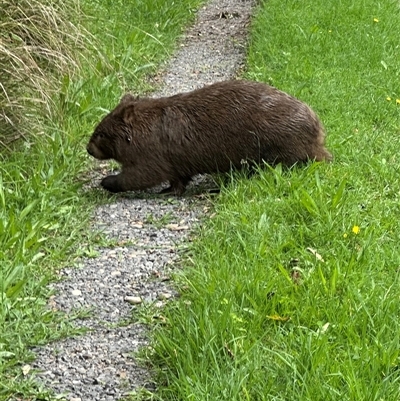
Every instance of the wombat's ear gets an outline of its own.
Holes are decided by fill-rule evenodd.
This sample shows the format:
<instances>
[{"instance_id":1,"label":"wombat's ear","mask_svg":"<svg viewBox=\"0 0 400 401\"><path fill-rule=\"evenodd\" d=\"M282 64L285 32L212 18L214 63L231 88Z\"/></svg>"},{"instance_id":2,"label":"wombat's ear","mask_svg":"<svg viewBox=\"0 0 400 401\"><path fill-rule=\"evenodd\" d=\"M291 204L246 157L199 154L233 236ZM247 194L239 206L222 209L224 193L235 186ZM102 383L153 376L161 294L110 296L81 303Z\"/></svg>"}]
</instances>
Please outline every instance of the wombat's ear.
<instances>
[{"instance_id":1,"label":"wombat's ear","mask_svg":"<svg viewBox=\"0 0 400 401\"><path fill-rule=\"evenodd\" d=\"M136 100L136 98L132 95L128 93L126 94L121 98L120 103L126 103L131 102Z\"/></svg>"},{"instance_id":2,"label":"wombat's ear","mask_svg":"<svg viewBox=\"0 0 400 401\"><path fill-rule=\"evenodd\" d=\"M122 119L125 124L131 124L134 122L135 118L135 105L132 103L130 103L125 106L122 111Z\"/></svg>"}]
</instances>

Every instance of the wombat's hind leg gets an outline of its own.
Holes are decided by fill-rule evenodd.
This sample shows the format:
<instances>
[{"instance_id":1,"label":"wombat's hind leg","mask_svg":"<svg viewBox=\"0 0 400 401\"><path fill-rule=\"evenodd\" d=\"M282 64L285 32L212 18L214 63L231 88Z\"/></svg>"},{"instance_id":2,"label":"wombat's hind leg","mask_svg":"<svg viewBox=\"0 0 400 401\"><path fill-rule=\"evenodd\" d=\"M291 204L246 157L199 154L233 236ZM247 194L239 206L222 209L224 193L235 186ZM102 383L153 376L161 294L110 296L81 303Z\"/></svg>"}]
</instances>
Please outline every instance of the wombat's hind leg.
<instances>
[{"instance_id":1,"label":"wombat's hind leg","mask_svg":"<svg viewBox=\"0 0 400 401\"><path fill-rule=\"evenodd\" d=\"M333 156L332 155L326 148L323 147L318 149L317 150L315 153L314 160L318 162L321 161L330 162L333 160Z\"/></svg>"},{"instance_id":2,"label":"wombat's hind leg","mask_svg":"<svg viewBox=\"0 0 400 401\"><path fill-rule=\"evenodd\" d=\"M322 128L320 128L319 133L313 145L311 153L312 157L313 160L319 162L329 162L333 160L333 157L331 153L326 149L325 144L325 136L324 132Z\"/></svg>"},{"instance_id":3,"label":"wombat's hind leg","mask_svg":"<svg viewBox=\"0 0 400 401\"><path fill-rule=\"evenodd\" d=\"M187 184L188 184L191 179L191 177L181 177L178 179L170 182L172 191L178 196L182 195L185 192Z\"/></svg>"}]
</instances>

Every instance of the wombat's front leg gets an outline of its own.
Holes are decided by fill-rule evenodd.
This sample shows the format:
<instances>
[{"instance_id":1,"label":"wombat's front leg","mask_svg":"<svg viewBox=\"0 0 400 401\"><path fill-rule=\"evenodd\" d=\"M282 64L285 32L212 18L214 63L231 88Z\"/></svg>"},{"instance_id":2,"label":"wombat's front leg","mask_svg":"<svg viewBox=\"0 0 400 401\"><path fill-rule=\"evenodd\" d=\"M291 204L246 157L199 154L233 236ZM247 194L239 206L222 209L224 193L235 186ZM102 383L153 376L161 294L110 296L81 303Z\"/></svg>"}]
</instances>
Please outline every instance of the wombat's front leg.
<instances>
[{"instance_id":1,"label":"wombat's front leg","mask_svg":"<svg viewBox=\"0 0 400 401\"><path fill-rule=\"evenodd\" d=\"M121 174L117 174L119 175L110 175L104 178L101 182L101 186L105 189L113 193L123 192L128 190L124 188L123 184L123 180L121 180Z\"/></svg>"},{"instance_id":2,"label":"wombat's front leg","mask_svg":"<svg viewBox=\"0 0 400 401\"><path fill-rule=\"evenodd\" d=\"M153 187L161 183L162 179L156 175L153 174L151 170L134 168L135 169L128 169L122 170L119 174L115 175L110 175L106 177L101 181L101 185L107 190L114 193L121 192L138 190L142 190Z\"/></svg>"}]
</instances>

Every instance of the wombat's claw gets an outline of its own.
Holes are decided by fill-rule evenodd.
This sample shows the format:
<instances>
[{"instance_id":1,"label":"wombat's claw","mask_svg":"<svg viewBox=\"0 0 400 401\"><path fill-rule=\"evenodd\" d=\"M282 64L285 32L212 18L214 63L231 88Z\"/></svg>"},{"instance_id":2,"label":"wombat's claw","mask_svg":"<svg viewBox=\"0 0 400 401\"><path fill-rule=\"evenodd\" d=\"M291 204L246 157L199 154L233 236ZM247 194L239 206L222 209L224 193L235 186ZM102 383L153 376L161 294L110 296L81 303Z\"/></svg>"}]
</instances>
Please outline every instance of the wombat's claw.
<instances>
[{"instance_id":1,"label":"wombat's claw","mask_svg":"<svg viewBox=\"0 0 400 401\"><path fill-rule=\"evenodd\" d=\"M221 188L217 187L219 188L212 188L207 191L208 193L213 194L217 194L221 192Z\"/></svg>"},{"instance_id":2,"label":"wombat's claw","mask_svg":"<svg viewBox=\"0 0 400 401\"><path fill-rule=\"evenodd\" d=\"M167 186L169 187L163 189L158 193L161 194L169 194L174 193L172 186Z\"/></svg>"},{"instance_id":3,"label":"wombat's claw","mask_svg":"<svg viewBox=\"0 0 400 401\"><path fill-rule=\"evenodd\" d=\"M177 196L181 196L185 191L185 187L177 187L173 185L171 185L167 188L163 189L160 193L161 194L171 194Z\"/></svg>"}]
</instances>

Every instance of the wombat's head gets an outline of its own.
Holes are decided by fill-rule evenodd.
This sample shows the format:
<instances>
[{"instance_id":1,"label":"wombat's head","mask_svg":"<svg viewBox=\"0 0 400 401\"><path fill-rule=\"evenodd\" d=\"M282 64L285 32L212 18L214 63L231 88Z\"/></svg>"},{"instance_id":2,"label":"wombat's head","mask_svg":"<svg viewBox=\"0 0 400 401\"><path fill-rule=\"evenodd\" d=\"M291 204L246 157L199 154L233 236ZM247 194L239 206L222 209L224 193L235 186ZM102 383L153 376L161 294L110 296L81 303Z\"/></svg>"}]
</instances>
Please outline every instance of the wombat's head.
<instances>
[{"instance_id":1,"label":"wombat's head","mask_svg":"<svg viewBox=\"0 0 400 401\"><path fill-rule=\"evenodd\" d=\"M124 154L132 139L132 133L131 126L127 118L127 109L129 109L129 103L133 104L136 99L130 95L125 95L121 100L120 104L99 123L91 137L87 146L87 150L90 155L100 160L114 159L117 161L121 162Z\"/></svg>"}]
</instances>

